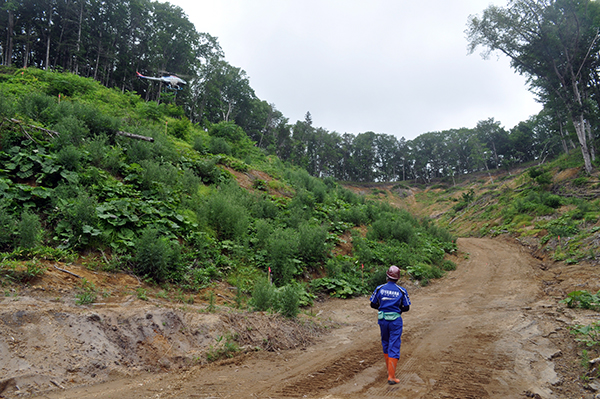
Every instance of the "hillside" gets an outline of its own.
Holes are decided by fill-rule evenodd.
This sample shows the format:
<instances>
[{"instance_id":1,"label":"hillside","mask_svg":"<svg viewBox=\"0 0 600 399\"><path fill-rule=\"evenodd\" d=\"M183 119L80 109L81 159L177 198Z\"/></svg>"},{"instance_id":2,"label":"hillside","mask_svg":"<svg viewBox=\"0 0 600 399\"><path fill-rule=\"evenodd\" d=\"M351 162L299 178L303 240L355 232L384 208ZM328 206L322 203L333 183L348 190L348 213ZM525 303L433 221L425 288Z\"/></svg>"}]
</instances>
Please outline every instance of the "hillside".
<instances>
[{"instance_id":1,"label":"hillside","mask_svg":"<svg viewBox=\"0 0 600 399\"><path fill-rule=\"evenodd\" d=\"M598 175L586 176L576 156L489 175L469 175L453 184L439 180L426 187L400 183L342 184L331 179L321 180L261 152L237 125L226 122L204 126L191 124L175 105L146 102L131 93L121 93L72 75L28 70L0 76L0 156L3 162L0 171L0 284L4 292L0 317L0 395L11 397L30 395L81 397L88 386L104 382L99 389L109 396L127 389L131 381L152 386L141 395L174 397L173 390L160 391L184 383L192 394L198 371L210 370L228 380L243 367L274 371L273 360L315 350L322 360L284 369L295 382L273 393L269 376L252 391L294 397L307 382L305 375L319 376L321 383L302 392L312 398L338 393L342 398L374 389L379 374L376 330L363 298L382 280L390 263L403 269L403 283L424 307L406 316L419 329L407 333L410 354L423 362L438 353L418 350L418 343L440 345L436 331L451 328L440 321L440 313L457 311L461 340L446 348L438 369L420 368L411 382L418 393L461 398L463 388L479 397L498 398L517 393L491 383L506 374L532 397L588 397L597 376L581 364L581 358L598 356L598 346L591 346L586 356L569 331L576 324L592 322L598 313L568 308L562 301L574 290L593 294L600 289L597 261L600 206L597 196ZM481 382L473 392L459 373L441 379L453 354L468 368L470 353L493 353L496 340L524 339L531 332L539 351L524 346L515 349L514 359L503 357L496 369L481 357ZM492 328L493 315L484 332L470 326L504 307L497 316L510 321L512 337ZM339 335L360 366L328 353ZM513 365L533 354L538 369L529 375ZM515 319L540 320L539 330L520 329ZM361 380L361 391L345 385L351 378ZM481 288L472 272L488 283ZM67 86L69 96L56 96ZM362 338L348 339L348 330ZM210 391L209 382L196 383ZM576 309L580 296L569 303ZM506 300L497 294L506 288ZM440 305L454 303L452 310Z\"/></svg>"}]
</instances>

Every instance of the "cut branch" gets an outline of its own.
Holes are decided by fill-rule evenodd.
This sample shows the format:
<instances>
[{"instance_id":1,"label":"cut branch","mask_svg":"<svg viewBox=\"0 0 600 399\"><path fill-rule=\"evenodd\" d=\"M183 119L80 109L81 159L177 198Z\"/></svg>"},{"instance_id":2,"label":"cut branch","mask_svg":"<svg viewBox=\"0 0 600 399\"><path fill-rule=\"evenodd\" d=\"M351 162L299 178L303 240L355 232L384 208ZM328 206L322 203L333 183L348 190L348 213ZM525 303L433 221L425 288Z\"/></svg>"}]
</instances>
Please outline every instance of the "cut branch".
<instances>
[{"instance_id":1,"label":"cut branch","mask_svg":"<svg viewBox=\"0 0 600 399\"><path fill-rule=\"evenodd\" d=\"M154 138L135 134L129 133L123 131L119 131L115 134L119 135L135 139L142 140L150 142L154 142Z\"/></svg>"},{"instance_id":2,"label":"cut branch","mask_svg":"<svg viewBox=\"0 0 600 399\"><path fill-rule=\"evenodd\" d=\"M81 279L82 277L74 273L67 270L63 269L60 268L55 265L54 264L54 268L60 271L71 275Z\"/></svg>"}]
</instances>

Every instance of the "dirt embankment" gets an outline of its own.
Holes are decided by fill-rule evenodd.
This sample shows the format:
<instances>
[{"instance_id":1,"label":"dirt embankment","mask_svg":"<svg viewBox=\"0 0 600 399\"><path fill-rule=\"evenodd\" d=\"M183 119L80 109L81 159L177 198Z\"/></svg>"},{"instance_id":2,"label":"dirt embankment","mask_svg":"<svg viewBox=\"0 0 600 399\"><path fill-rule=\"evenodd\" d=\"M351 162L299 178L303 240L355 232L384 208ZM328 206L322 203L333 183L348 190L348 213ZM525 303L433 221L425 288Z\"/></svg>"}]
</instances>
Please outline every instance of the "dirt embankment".
<instances>
[{"instance_id":1,"label":"dirt embankment","mask_svg":"<svg viewBox=\"0 0 600 399\"><path fill-rule=\"evenodd\" d=\"M423 289L406 282L413 304L404 316L405 330L398 374L401 384L388 386L374 312L363 297L345 301L331 300L317 304L306 319L327 321L338 326L318 337L316 330L298 330L291 326L276 329L276 323L262 331L260 315L234 314L211 314L132 301L88 309L24 298L15 301L6 297L0 304L0 394L10 398L28 396L47 398L153 398L264 397L351 398L376 397L429 398L594 398L595 392L583 387L578 348L569 332L569 325L598 320L598 313L568 309L558 302L570 291L580 288L595 292L600 288L600 269L583 266L545 265L528 254L524 248L506 239L459 239L460 256L456 258L458 269ZM299 343L296 348L271 347L219 362L193 364L193 359L205 359L205 354L228 331L233 329L254 344L279 340ZM251 340L245 333L260 329ZM308 335L293 338L300 331Z\"/></svg>"}]
</instances>

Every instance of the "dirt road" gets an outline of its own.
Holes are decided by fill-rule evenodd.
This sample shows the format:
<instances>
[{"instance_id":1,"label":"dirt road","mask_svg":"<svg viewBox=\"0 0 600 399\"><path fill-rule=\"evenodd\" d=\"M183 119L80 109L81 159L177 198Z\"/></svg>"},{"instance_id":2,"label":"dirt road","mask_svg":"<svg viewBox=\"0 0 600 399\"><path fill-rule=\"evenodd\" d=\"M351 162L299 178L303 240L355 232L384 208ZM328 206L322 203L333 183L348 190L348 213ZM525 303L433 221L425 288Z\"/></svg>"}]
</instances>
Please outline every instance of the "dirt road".
<instances>
[{"instance_id":1,"label":"dirt road","mask_svg":"<svg viewBox=\"0 0 600 399\"><path fill-rule=\"evenodd\" d=\"M575 316L558 303L560 284L568 282L563 271L547 270L522 247L507 240L464 238L457 242L462 254L456 271L424 288L407 285L413 304L404 317L405 331L397 376L402 382L394 386L387 385L384 361L380 346L375 311L369 308L367 298L326 301L315 309L320 318L330 318L342 324L320 338L316 344L303 349L274 352L257 351L232 359L179 371L113 379L97 385L53 390L37 397L46 398L277 398L424 398L455 399L482 398L594 398L593 394L582 390L569 367L576 350L568 333L568 325Z\"/></svg>"}]
</instances>

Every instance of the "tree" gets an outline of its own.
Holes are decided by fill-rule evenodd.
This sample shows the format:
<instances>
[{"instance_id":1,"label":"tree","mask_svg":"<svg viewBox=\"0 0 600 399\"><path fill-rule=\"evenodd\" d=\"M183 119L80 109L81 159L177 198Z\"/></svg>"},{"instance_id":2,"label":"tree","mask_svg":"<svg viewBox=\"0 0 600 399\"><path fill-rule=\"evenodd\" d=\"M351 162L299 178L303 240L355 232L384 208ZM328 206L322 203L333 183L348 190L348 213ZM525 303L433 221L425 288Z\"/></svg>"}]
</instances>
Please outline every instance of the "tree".
<instances>
[{"instance_id":1,"label":"tree","mask_svg":"<svg viewBox=\"0 0 600 399\"><path fill-rule=\"evenodd\" d=\"M199 104L201 118L213 123L224 121L236 120L250 111L251 104L256 99L256 95L250 85L246 72L239 68L231 66L228 62L219 58L213 58L201 67L200 78L194 90L197 92L196 97Z\"/></svg>"},{"instance_id":2,"label":"tree","mask_svg":"<svg viewBox=\"0 0 600 399\"><path fill-rule=\"evenodd\" d=\"M470 16L467 32L470 52L481 46L485 49L484 56L494 51L499 51L510 58L512 67L529 78L530 89L538 94L559 99L576 131L587 172L592 173L591 159L595 156L589 147L589 116L585 104L590 95L589 86L598 69L598 53L600 49L598 38L598 20L600 13L600 3L588 0L511 0L506 8L490 6L484 11L482 17Z\"/></svg>"},{"instance_id":3,"label":"tree","mask_svg":"<svg viewBox=\"0 0 600 399\"><path fill-rule=\"evenodd\" d=\"M490 150L491 160L497 169L500 167L502 154L506 151L508 144L508 132L500 126L500 122L493 119L495 118L489 118L489 119L478 122L474 132L478 136L479 140L486 148ZM487 158L486 163L489 161Z\"/></svg>"}]
</instances>

